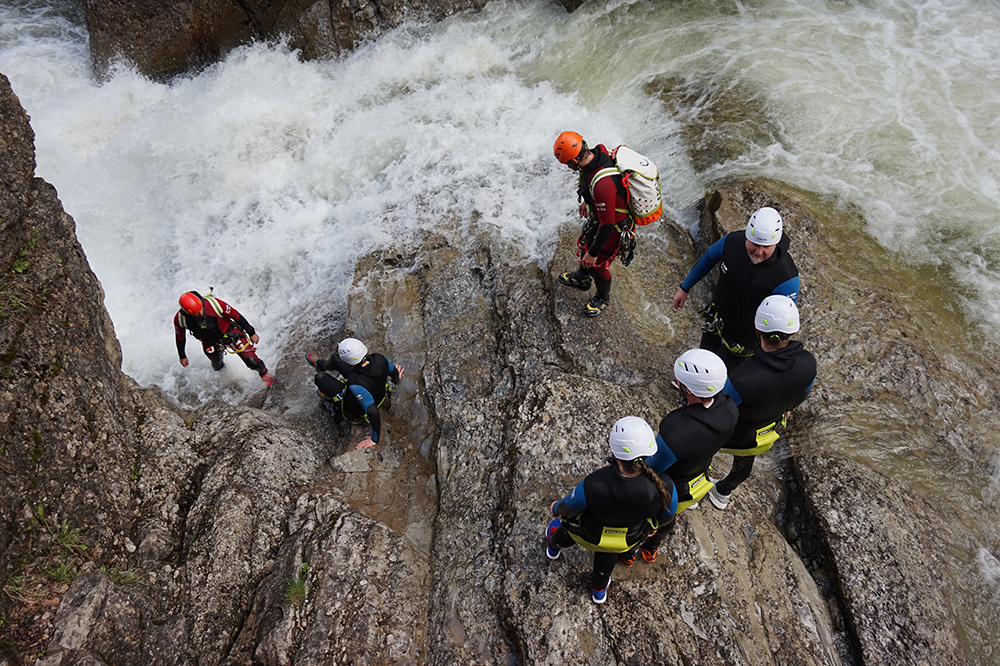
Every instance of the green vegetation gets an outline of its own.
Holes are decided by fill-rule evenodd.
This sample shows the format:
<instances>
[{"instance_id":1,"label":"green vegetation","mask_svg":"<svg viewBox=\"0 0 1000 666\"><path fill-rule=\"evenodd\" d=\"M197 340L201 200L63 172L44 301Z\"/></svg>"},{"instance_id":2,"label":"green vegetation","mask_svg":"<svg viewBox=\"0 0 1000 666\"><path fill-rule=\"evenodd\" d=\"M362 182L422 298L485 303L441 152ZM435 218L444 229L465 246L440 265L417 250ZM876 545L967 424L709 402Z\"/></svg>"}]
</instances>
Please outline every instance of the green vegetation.
<instances>
[{"instance_id":1,"label":"green vegetation","mask_svg":"<svg viewBox=\"0 0 1000 666\"><path fill-rule=\"evenodd\" d=\"M13 262L12 271L17 274L23 274L30 266L30 262L29 257L31 253L37 249L40 241L40 235L36 228L31 230L29 241L26 247L22 249L18 258ZM0 218L1 223L3 218Z\"/></svg>"},{"instance_id":2,"label":"green vegetation","mask_svg":"<svg viewBox=\"0 0 1000 666\"><path fill-rule=\"evenodd\" d=\"M35 544L43 548L43 554L38 562L30 567L20 567L9 575L3 586L3 591L8 597L23 602L37 601L38 594L44 595L49 579L59 583L69 584L78 575L83 556L87 548L78 529L71 526L68 520L60 522L47 515L43 506L39 505L26 526L26 531L31 534Z\"/></svg>"},{"instance_id":3,"label":"green vegetation","mask_svg":"<svg viewBox=\"0 0 1000 666\"><path fill-rule=\"evenodd\" d=\"M31 229L29 241L21 250L18 256L14 260L8 273L0 274L0 320L41 312L45 304L49 287L45 286L40 289L35 286L31 286L20 278L31 269L31 258L36 255L43 245L40 233L37 229Z\"/></svg>"},{"instance_id":4,"label":"green vegetation","mask_svg":"<svg viewBox=\"0 0 1000 666\"><path fill-rule=\"evenodd\" d=\"M117 565L113 566L103 565L100 570L113 582L120 586L130 585L142 582L142 576L137 572L126 567L122 567Z\"/></svg>"},{"instance_id":5,"label":"green vegetation","mask_svg":"<svg viewBox=\"0 0 1000 666\"><path fill-rule=\"evenodd\" d=\"M306 576L309 569L308 563L303 563L299 569L297 577L285 577L286 589L285 600L296 609L300 608L305 599L308 592L308 587L306 583Z\"/></svg>"}]
</instances>

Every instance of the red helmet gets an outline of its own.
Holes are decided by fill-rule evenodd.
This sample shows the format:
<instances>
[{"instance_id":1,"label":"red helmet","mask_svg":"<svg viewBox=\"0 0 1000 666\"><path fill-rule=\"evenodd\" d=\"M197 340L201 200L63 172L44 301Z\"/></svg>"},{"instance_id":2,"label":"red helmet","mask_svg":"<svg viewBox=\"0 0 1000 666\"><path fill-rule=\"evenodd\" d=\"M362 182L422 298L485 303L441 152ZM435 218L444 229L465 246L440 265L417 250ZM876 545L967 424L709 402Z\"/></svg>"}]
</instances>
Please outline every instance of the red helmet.
<instances>
[{"instance_id":1,"label":"red helmet","mask_svg":"<svg viewBox=\"0 0 1000 666\"><path fill-rule=\"evenodd\" d=\"M201 313L203 306L201 298L192 292L186 292L178 299L182 310L191 315L197 315Z\"/></svg>"},{"instance_id":2,"label":"red helmet","mask_svg":"<svg viewBox=\"0 0 1000 666\"><path fill-rule=\"evenodd\" d=\"M553 150L555 156L561 164L565 164L576 157L587 147L582 136L576 132L568 131L564 131L556 139Z\"/></svg>"}]
</instances>

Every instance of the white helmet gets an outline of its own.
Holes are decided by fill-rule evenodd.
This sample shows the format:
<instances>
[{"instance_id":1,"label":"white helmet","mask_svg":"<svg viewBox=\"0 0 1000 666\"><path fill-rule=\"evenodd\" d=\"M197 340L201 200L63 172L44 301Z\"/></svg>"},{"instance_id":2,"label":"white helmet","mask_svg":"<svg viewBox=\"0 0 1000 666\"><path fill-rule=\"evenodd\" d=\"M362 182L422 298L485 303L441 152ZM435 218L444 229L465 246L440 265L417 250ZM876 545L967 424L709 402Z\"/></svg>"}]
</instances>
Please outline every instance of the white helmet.
<instances>
[{"instance_id":1,"label":"white helmet","mask_svg":"<svg viewBox=\"0 0 1000 666\"><path fill-rule=\"evenodd\" d=\"M367 354L367 348L360 340L353 338L347 338L340 342L338 349L338 354L341 360L352 366L361 362Z\"/></svg>"},{"instance_id":2,"label":"white helmet","mask_svg":"<svg viewBox=\"0 0 1000 666\"><path fill-rule=\"evenodd\" d=\"M709 350L701 349L692 349L683 353L676 361L674 367L674 372L676 380L685 386L696 396L703 398L712 397L724 388L727 378L727 369L725 364L719 356Z\"/></svg>"},{"instance_id":3,"label":"white helmet","mask_svg":"<svg viewBox=\"0 0 1000 666\"><path fill-rule=\"evenodd\" d=\"M781 240L783 224L782 219L778 211L770 207L763 207L755 212L750 218L746 228L746 238L757 245L768 246L777 244Z\"/></svg>"},{"instance_id":4,"label":"white helmet","mask_svg":"<svg viewBox=\"0 0 1000 666\"><path fill-rule=\"evenodd\" d=\"M657 449L654 432L644 419L634 416L627 416L616 422L609 436L609 445L615 458L625 461L648 457L656 453Z\"/></svg>"},{"instance_id":5,"label":"white helmet","mask_svg":"<svg viewBox=\"0 0 1000 666\"><path fill-rule=\"evenodd\" d=\"M758 331L768 333L777 332L791 334L798 332L800 327L798 309L794 301L789 297L782 295L771 295L764 299L757 309L755 319L755 326Z\"/></svg>"}]
</instances>

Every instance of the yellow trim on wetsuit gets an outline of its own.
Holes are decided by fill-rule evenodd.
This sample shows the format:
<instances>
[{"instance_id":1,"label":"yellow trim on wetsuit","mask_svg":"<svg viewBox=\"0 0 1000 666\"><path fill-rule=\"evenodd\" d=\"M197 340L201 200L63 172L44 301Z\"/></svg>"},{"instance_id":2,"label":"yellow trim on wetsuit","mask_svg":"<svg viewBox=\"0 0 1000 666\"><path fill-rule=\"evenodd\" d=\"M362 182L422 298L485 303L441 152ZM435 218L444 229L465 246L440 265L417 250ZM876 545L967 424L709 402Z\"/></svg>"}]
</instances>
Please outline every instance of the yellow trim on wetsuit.
<instances>
[{"instance_id":1,"label":"yellow trim on wetsuit","mask_svg":"<svg viewBox=\"0 0 1000 666\"><path fill-rule=\"evenodd\" d=\"M703 473L688 482L689 493L693 499L688 501L680 502L676 511L675 515L678 514L697 503L706 495L713 485L708 478L707 473Z\"/></svg>"},{"instance_id":2,"label":"yellow trim on wetsuit","mask_svg":"<svg viewBox=\"0 0 1000 666\"><path fill-rule=\"evenodd\" d=\"M769 450L780 437L778 430L779 423L783 427L787 423L784 416L780 420L772 423L761 428L756 431L755 439L757 446L747 449L732 449L726 448L720 449L720 452L743 457L760 455Z\"/></svg>"}]
</instances>

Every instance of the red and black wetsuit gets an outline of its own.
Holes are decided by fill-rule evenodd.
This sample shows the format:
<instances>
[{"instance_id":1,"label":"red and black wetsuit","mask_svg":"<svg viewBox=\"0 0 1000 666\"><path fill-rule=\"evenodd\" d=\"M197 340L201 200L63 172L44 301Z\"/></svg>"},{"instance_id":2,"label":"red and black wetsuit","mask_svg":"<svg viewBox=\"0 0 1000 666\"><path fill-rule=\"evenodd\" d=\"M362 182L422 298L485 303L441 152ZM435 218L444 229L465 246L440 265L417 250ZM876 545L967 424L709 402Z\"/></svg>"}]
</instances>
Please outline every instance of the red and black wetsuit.
<instances>
[{"instance_id":1,"label":"red and black wetsuit","mask_svg":"<svg viewBox=\"0 0 1000 666\"><path fill-rule=\"evenodd\" d=\"M598 295L606 301L610 299L611 275L608 268L618 253L622 226L628 216L627 212L627 193L621 175L612 175L600 178L593 186L593 194L591 190L593 176L602 169L616 167L614 162L603 143L592 148L594 158L580 170L580 183L578 194L588 206L592 219L596 219L597 227L587 238L582 239L584 250L596 258L596 262L593 268L580 270L588 274L594 279Z\"/></svg>"},{"instance_id":2,"label":"red and black wetsuit","mask_svg":"<svg viewBox=\"0 0 1000 666\"><path fill-rule=\"evenodd\" d=\"M224 353L223 348L229 341L241 340L255 334L255 328L234 308L220 299L210 296L206 298L195 292L190 292L202 299L203 313L200 317L180 310L176 313L174 319L175 338L179 357L185 359L186 332L190 331L192 335L202 343L204 352L212 362L213 369L219 370L224 366L223 357ZM257 357L255 347L246 339L247 348L237 353L248 368L257 371L262 377L267 371L266 365Z\"/></svg>"}]
</instances>

